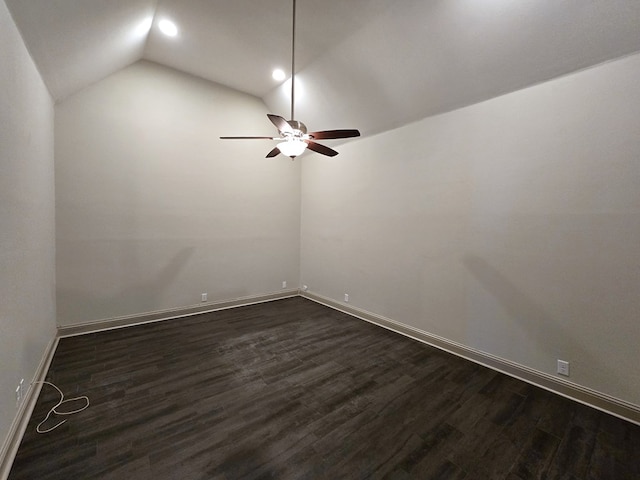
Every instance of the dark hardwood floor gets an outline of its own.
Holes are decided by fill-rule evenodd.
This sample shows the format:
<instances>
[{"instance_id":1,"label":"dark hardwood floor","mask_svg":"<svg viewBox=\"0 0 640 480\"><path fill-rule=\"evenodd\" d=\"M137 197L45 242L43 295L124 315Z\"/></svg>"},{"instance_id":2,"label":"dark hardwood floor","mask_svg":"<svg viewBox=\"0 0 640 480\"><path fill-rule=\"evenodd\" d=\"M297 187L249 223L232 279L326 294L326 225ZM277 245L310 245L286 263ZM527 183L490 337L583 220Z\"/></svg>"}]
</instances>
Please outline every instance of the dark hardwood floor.
<instances>
[{"instance_id":1,"label":"dark hardwood floor","mask_svg":"<svg viewBox=\"0 0 640 480\"><path fill-rule=\"evenodd\" d=\"M37 434L34 429L60 397L54 389L45 385L14 463L9 479L144 479L466 479L640 479L640 427L299 297L258 305L76 337L61 339L47 378L59 386L67 397L87 395L92 403L88 409L68 418L66 423L48 434Z\"/></svg>"}]
</instances>

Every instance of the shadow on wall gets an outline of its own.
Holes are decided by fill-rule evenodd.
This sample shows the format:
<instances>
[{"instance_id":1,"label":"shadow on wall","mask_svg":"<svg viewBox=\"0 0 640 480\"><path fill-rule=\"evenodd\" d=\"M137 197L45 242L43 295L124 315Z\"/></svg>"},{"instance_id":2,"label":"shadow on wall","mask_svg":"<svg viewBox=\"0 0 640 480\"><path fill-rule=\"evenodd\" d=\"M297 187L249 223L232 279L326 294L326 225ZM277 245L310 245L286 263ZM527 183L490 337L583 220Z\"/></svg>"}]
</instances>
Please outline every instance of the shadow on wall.
<instances>
[{"instance_id":1,"label":"shadow on wall","mask_svg":"<svg viewBox=\"0 0 640 480\"><path fill-rule=\"evenodd\" d=\"M555 343L564 351L569 352L572 358L565 358L570 361L579 357L581 365L596 365L609 376L616 375L613 371L575 340L568 329L559 323L539 304L534 301L519 289L504 275L482 258L472 255L464 256L462 262L484 288L500 305L508 315L508 319L527 333L529 338L536 342L536 349L554 360L550 360L551 369L555 368L555 356L559 354L550 347L548 339L554 339ZM555 369L551 371L546 373L555 373Z\"/></svg>"},{"instance_id":2,"label":"shadow on wall","mask_svg":"<svg viewBox=\"0 0 640 480\"><path fill-rule=\"evenodd\" d=\"M522 327L526 327L531 338L535 338L540 347L544 348L541 336L541 331L549 332L549 327L558 331L559 328L553 317L516 287L507 277L492 266L485 259L472 255L465 255L462 262L480 283L499 303L511 320L519 321Z\"/></svg>"},{"instance_id":3,"label":"shadow on wall","mask_svg":"<svg viewBox=\"0 0 640 480\"><path fill-rule=\"evenodd\" d=\"M194 247L184 247L167 262L158 273L150 276L145 283L129 284L124 278L116 293L106 297L89 296L86 291L60 288L57 292L58 313L57 317L59 325L70 325L90 321L144 313L156 310L160 310L159 306L167 290L174 285L179 274L185 267L189 259L194 254ZM175 305L179 307L183 305Z\"/></svg>"}]
</instances>

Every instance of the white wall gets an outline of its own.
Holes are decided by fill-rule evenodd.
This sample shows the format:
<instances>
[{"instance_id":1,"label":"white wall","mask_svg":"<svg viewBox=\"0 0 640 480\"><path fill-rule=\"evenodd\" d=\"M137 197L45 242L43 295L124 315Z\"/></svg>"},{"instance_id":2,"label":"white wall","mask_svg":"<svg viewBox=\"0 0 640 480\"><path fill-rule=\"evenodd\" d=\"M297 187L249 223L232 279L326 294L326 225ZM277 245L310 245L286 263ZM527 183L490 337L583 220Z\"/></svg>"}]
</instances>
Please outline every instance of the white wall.
<instances>
[{"instance_id":1,"label":"white wall","mask_svg":"<svg viewBox=\"0 0 640 480\"><path fill-rule=\"evenodd\" d=\"M272 135L275 131L266 116L266 107L260 100L149 62L138 62L56 105L55 113L56 157L56 221L58 322L62 325L199 304L204 291L211 302L280 291L283 280L296 289L299 275L300 165L282 156L270 160L263 157L275 146L269 141L222 141L220 135Z\"/></svg>"},{"instance_id":2,"label":"white wall","mask_svg":"<svg viewBox=\"0 0 640 480\"><path fill-rule=\"evenodd\" d=\"M541 371L555 375L556 358L571 361L571 381L610 395L640 405L640 212L640 55L635 55L369 138L341 146L339 157L303 163L302 179L301 283L307 284L310 291L339 301L349 292L351 305Z\"/></svg>"},{"instance_id":3,"label":"white wall","mask_svg":"<svg viewBox=\"0 0 640 480\"><path fill-rule=\"evenodd\" d=\"M31 59L9 14L4 1L0 1L0 293L0 445L4 442L16 413L15 389L21 379L25 378L25 392L35 373L47 345L55 336L54 248L53 103Z\"/></svg>"}]
</instances>

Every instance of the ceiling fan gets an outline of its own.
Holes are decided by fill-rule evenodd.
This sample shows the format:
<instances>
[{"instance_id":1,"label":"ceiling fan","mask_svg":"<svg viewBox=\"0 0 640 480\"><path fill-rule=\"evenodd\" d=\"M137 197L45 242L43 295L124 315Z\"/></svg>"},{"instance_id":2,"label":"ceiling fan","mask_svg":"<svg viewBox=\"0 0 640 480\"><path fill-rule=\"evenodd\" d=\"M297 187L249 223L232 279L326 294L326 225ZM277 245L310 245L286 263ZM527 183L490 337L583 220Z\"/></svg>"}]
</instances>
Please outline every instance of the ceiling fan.
<instances>
[{"instance_id":1,"label":"ceiling fan","mask_svg":"<svg viewBox=\"0 0 640 480\"><path fill-rule=\"evenodd\" d=\"M224 136L219 139L261 139L276 140L281 142L267 154L266 158L274 157L281 153L294 159L308 149L330 157L336 156L338 152L324 145L318 143L314 140L342 139L361 136L357 129L345 129L308 132L306 127L302 122L294 120L295 94L295 41L296 19L296 0L293 0L292 54L291 81L291 120L287 120L279 115L267 114L269 119L278 130L279 136L275 137L261 136Z\"/></svg>"}]
</instances>

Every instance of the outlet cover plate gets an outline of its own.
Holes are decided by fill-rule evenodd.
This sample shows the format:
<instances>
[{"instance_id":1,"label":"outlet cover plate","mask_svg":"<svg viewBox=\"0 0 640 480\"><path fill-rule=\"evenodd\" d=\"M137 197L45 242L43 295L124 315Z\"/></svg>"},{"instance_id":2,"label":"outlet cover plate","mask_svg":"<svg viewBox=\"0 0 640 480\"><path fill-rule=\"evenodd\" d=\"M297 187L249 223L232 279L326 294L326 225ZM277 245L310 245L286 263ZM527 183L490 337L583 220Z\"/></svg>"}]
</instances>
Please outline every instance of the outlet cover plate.
<instances>
[{"instance_id":1,"label":"outlet cover plate","mask_svg":"<svg viewBox=\"0 0 640 480\"><path fill-rule=\"evenodd\" d=\"M557 362L557 373L561 375L568 376L570 371L569 366L569 362L567 361L562 360L558 359Z\"/></svg>"}]
</instances>

